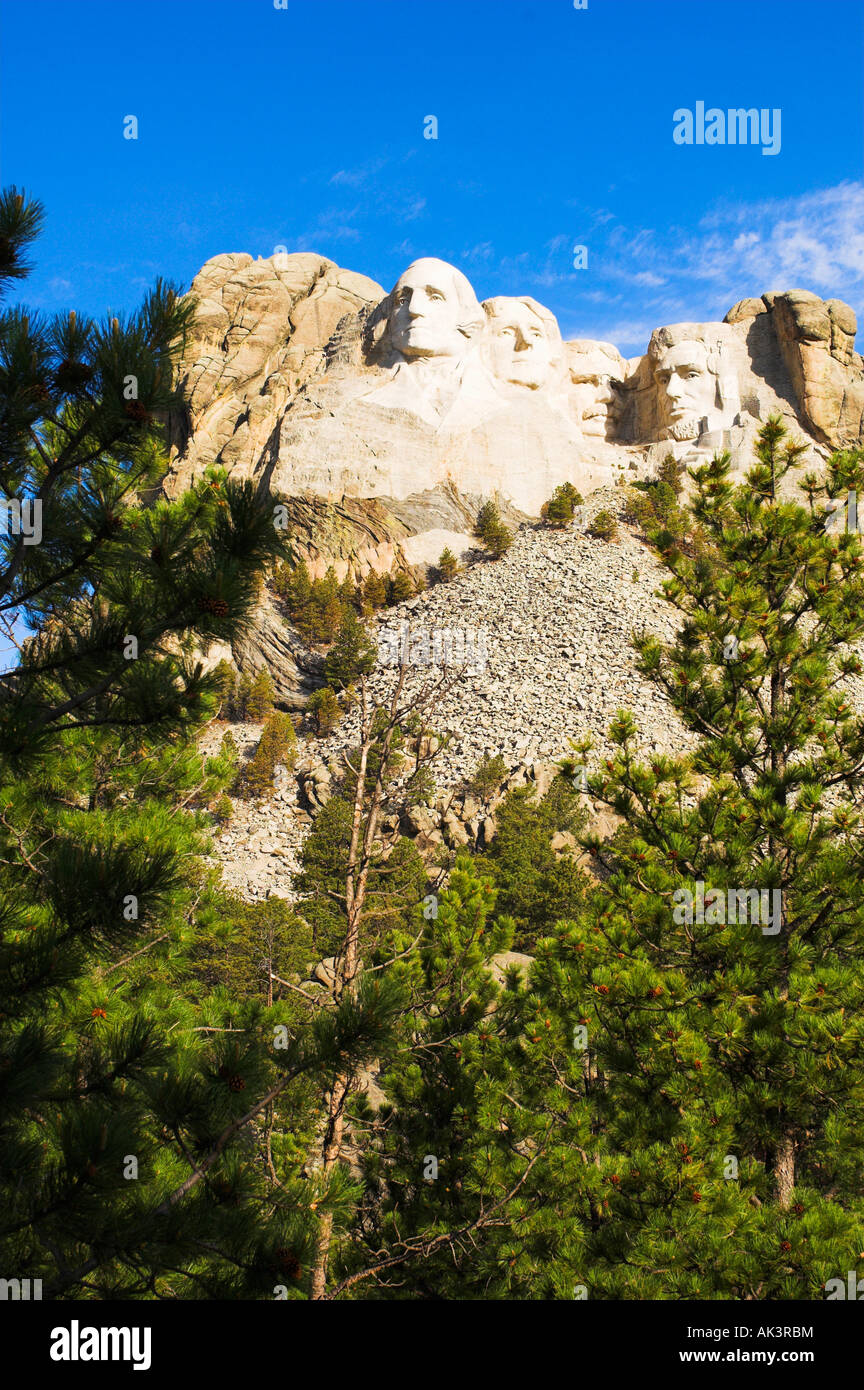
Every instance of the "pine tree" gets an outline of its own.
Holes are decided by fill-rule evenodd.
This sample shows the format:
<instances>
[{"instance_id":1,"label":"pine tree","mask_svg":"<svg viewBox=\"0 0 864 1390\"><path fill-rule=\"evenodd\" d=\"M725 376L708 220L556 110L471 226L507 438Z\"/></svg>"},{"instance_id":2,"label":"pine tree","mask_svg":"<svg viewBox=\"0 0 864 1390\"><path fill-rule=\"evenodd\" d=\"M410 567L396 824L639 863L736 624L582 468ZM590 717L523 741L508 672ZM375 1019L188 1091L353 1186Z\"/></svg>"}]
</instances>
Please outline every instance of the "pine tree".
<instances>
[{"instance_id":1,"label":"pine tree","mask_svg":"<svg viewBox=\"0 0 864 1390\"><path fill-rule=\"evenodd\" d=\"M332 643L336 638L346 612L340 592L340 586L334 568L330 565L323 579L313 581L311 607L313 615L311 622L311 631L313 640L320 643Z\"/></svg>"},{"instance_id":2,"label":"pine tree","mask_svg":"<svg viewBox=\"0 0 864 1390\"><path fill-rule=\"evenodd\" d=\"M326 735L332 732L341 715L342 711L335 693L328 685L314 692L309 698L306 708L308 714L314 719L316 732L320 735Z\"/></svg>"},{"instance_id":3,"label":"pine tree","mask_svg":"<svg viewBox=\"0 0 864 1390\"><path fill-rule=\"evenodd\" d=\"M584 827L585 815L577 794L563 778L557 776L543 798L536 798L529 787L517 787L510 791L495 811L496 833L489 846L479 858L479 866L490 875L497 890L498 910L513 920L516 950L532 952L538 940L553 934L557 923L572 919L581 910L586 878L569 849L557 850L552 847L554 836L567 835L566 845L576 846L575 838Z\"/></svg>"},{"instance_id":4,"label":"pine tree","mask_svg":"<svg viewBox=\"0 0 864 1390\"><path fill-rule=\"evenodd\" d=\"M564 483L557 487L549 501L544 504L541 513L547 524L556 528L563 529L573 520L576 506L581 505L584 499L571 483Z\"/></svg>"},{"instance_id":5,"label":"pine tree","mask_svg":"<svg viewBox=\"0 0 864 1390\"><path fill-rule=\"evenodd\" d=\"M618 526L617 519L609 510L604 508L597 512L591 524L591 534L607 542L613 540L617 536Z\"/></svg>"},{"instance_id":6,"label":"pine tree","mask_svg":"<svg viewBox=\"0 0 864 1390\"><path fill-rule=\"evenodd\" d=\"M301 613L310 600L312 592L312 582L305 561L301 561L293 567L288 564L281 565L274 574L273 587L277 594L285 600L292 618Z\"/></svg>"},{"instance_id":7,"label":"pine tree","mask_svg":"<svg viewBox=\"0 0 864 1390\"><path fill-rule=\"evenodd\" d=\"M258 798L273 792L278 766L290 771L297 757L296 735L290 715L284 712L276 711L267 718L254 754L238 778L238 793L244 796Z\"/></svg>"},{"instance_id":8,"label":"pine tree","mask_svg":"<svg viewBox=\"0 0 864 1390\"><path fill-rule=\"evenodd\" d=\"M366 578L363 588L364 597L371 610L376 610L385 606L387 602L387 584L384 576L375 571L371 571Z\"/></svg>"},{"instance_id":9,"label":"pine tree","mask_svg":"<svg viewBox=\"0 0 864 1390\"><path fill-rule=\"evenodd\" d=\"M223 659L216 664L213 674L219 701L219 717L228 718L232 717L237 679L237 671L231 662Z\"/></svg>"},{"instance_id":10,"label":"pine tree","mask_svg":"<svg viewBox=\"0 0 864 1390\"><path fill-rule=\"evenodd\" d=\"M513 534L502 522L497 504L491 500L483 504L478 514L474 530L475 536L480 539L485 547L496 559L502 558L512 544Z\"/></svg>"},{"instance_id":11,"label":"pine tree","mask_svg":"<svg viewBox=\"0 0 864 1390\"><path fill-rule=\"evenodd\" d=\"M486 804L496 792L500 792L502 785L508 776L508 768L503 756L499 753L492 755L485 755L478 763L474 771L466 780L465 785L468 792Z\"/></svg>"},{"instance_id":12,"label":"pine tree","mask_svg":"<svg viewBox=\"0 0 864 1390\"><path fill-rule=\"evenodd\" d=\"M263 722L273 710L275 697L275 689L269 671L263 667L255 676L251 683L246 703L247 718L257 722Z\"/></svg>"},{"instance_id":13,"label":"pine tree","mask_svg":"<svg viewBox=\"0 0 864 1390\"><path fill-rule=\"evenodd\" d=\"M377 650L353 608L345 608L336 638L325 660L325 673L329 685L336 691L343 690L364 674L368 674L373 668L377 659Z\"/></svg>"},{"instance_id":14,"label":"pine tree","mask_svg":"<svg viewBox=\"0 0 864 1390\"><path fill-rule=\"evenodd\" d=\"M185 995L187 949L205 914L209 888L199 861L231 758L202 761L194 740L217 709L219 678L204 675L195 650L215 639L230 641L251 622L261 575L282 547L269 507L251 489L212 472L175 503L139 504L167 466L160 419L171 406L174 365L194 306L159 284L136 315L100 324L73 314L46 320L22 307L0 313L0 480L7 496L43 503L39 544L23 528L0 540L0 607L8 623L23 619L33 634L0 684L0 1247L3 1268L44 1280L44 1297L268 1297L289 1253L301 1271L316 1232L306 1193L291 1185L270 1194L268 1220L257 1219L268 1183L243 1156L266 1108L334 1059L376 1046L384 1019L378 1003L349 1005L302 1038L286 1024L284 1049L272 1046L278 1013ZM0 197L0 284L21 277L26 249L42 221L39 206L13 190Z\"/></svg>"},{"instance_id":15,"label":"pine tree","mask_svg":"<svg viewBox=\"0 0 864 1390\"><path fill-rule=\"evenodd\" d=\"M414 596L415 588L410 576L405 571L399 571L389 580L388 599L388 606L394 606L399 603L404 602Z\"/></svg>"},{"instance_id":16,"label":"pine tree","mask_svg":"<svg viewBox=\"0 0 864 1390\"><path fill-rule=\"evenodd\" d=\"M671 577L663 587L683 617L674 645L643 637L638 643L642 667L667 695L698 742L693 754L639 761L635 723L622 712L610 732L618 751L591 782L591 791L625 817L626 827L610 845L590 844L605 876L585 914L542 953L537 990L582 1020L597 1173L597 1213L585 1245L582 1275L593 1296L637 1298L818 1299L826 1281L855 1268L864 1245L864 1166L859 1139L864 1113L864 919L859 778L864 750L864 722L854 711L847 683L863 670L855 645L864 634L864 559L858 535L830 533L824 498L862 487L864 453L849 451L830 458L826 484L807 474L795 496L792 473L804 449L786 442L781 421L772 418L760 431L756 462L742 484L732 482L728 453L693 471L695 518L709 540L707 549L690 556L669 530L656 536Z\"/></svg>"},{"instance_id":17,"label":"pine tree","mask_svg":"<svg viewBox=\"0 0 864 1390\"><path fill-rule=\"evenodd\" d=\"M416 909L423 926L419 949L411 949L413 934L403 929L382 945L377 960L408 997L412 1006L383 1063L379 1083L387 1098L376 1130L370 1130L369 1113L360 1108L360 1145L368 1187L360 1218L341 1252L340 1287L373 1298L379 1277L385 1285L378 1297L449 1299L573 1298L573 1276L583 1245L583 1219L591 1217L584 1154L591 1137L583 1100L581 1062L567 1031L563 1036L517 965L496 980L489 961L510 948L514 923L504 915L492 917L496 894L490 881L464 855L458 859L446 889Z\"/></svg>"},{"instance_id":18,"label":"pine tree","mask_svg":"<svg viewBox=\"0 0 864 1390\"><path fill-rule=\"evenodd\" d=\"M250 718L249 707L252 691L253 678L249 672L242 672L239 677L232 705L232 711L236 719L244 721Z\"/></svg>"},{"instance_id":19,"label":"pine tree","mask_svg":"<svg viewBox=\"0 0 864 1390\"><path fill-rule=\"evenodd\" d=\"M450 582L455 576L459 568L457 559L449 547L445 547L439 558L437 568L440 580L443 582Z\"/></svg>"}]
</instances>

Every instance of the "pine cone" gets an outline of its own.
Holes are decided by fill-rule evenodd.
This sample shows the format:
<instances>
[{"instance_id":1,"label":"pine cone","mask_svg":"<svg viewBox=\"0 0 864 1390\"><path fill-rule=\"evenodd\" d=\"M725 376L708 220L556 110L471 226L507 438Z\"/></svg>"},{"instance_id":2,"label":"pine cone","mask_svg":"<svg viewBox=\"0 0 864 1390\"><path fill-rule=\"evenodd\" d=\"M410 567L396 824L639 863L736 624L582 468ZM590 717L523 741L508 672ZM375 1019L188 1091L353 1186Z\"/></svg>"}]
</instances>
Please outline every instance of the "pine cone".
<instances>
[{"instance_id":1,"label":"pine cone","mask_svg":"<svg viewBox=\"0 0 864 1390\"><path fill-rule=\"evenodd\" d=\"M57 390L64 394L74 394L80 391L89 384L94 374L93 368L86 364L69 359L65 359L57 368L55 372L55 383Z\"/></svg>"},{"instance_id":2,"label":"pine cone","mask_svg":"<svg viewBox=\"0 0 864 1390\"><path fill-rule=\"evenodd\" d=\"M198 609L203 612L207 612L217 617L224 617L228 615L229 611L229 606L224 599L209 597L203 597L198 600Z\"/></svg>"},{"instance_id":3,"label":"pine cone","mask_svg":"<svg viewBox=\"0 0 864 1390\"><path fill-rule=\"evenodd\" d=\"M136 423L144 423L150 420L150 414L142 402L135 400L131 400L124 403L124 412L128 418Z\"/></svg>"},{"instance_id":4,"label":"pine cone","mask_svg":"<svg viewBox=\"0 0 864 1390\"><path fill-rule=\"evenodd\" d=\"M302 1271L302 1267L296 1255L289 1248L281 1247L275 1251L276 1264L279 1271L294 1279L299 1278Z\"/></svg>"}]
</instances>

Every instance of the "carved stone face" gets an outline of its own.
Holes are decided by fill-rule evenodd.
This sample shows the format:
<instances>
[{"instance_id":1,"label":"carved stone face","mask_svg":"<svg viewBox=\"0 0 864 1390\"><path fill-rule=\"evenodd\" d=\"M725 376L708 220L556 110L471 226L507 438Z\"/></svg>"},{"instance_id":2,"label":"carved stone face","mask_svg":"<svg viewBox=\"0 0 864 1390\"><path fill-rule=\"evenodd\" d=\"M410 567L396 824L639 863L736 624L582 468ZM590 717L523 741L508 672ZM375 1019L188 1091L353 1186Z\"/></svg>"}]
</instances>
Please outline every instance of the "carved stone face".
<instances>
[{"instance_id":1,"label":"carved stone face","mask_svg":"<svg viewBox=\"0 0 864 1390\"><path fill-rule=\"evenodd\" d=\"M717 376L709 367L707 347L697 340L688 340L666 349L659 358L654 369L654 378L660 392L661 404L668 432L673 439L682 440L698 438L703 419L711 420L717 413Z\"/></svg>"},{"instance_id":2,"label":"carved stone face","mask_svg":"<svg viewBox=\"0 0 864 1390\"><path fill-rule=\"evenodd\" d=\"M489 317L485 344L488 362L493 374L501 381L534 390L546 386L552 375L554 362L559 353L542 319L524 302L515 298L500 297L487 305Z\"/></svg>"},{"instance_id":3,"label":"carved stone face","mask_svg":"<svg viewBox=\"0 0 864 1390\"><path fill-rule=\"evenodd\" d=\"M613 438L622 410L622 403L613 383L614 379L610 373L599 372L591 375L581 375L573 380L571 392L574 412L578 420L582 434L587 437Z\"/></svg>"},{"instance_id":4,"label":"carved stone face","mask_svg":"<svg viewBox=\"0 0 864 1390\"><path fill-rule=\"evenodd\" d=\"M581 384L591 392L586 396L581 415L581 427L583 435L591 437L610 438L614 436L616 425L621 413L621 402L612 385L612 378L607 375L601 375Z\"/></svg>"},{"instance_id":5,"label":"carved stone face","mask_svg":"<svg viewBox=\"0 0 864 1390\"><path fill-rule=\"evenodd\" d=\"M569 372L571 385L569 393L571 408L578 421L581 432L585 437L611 439L615 437L618 423L623 412L623 401L619 388L627 367L614 349L588 342L568 343Z\"/></svg>"},{"instance_id":6,"label":"carved stone face","mask_svg":"<svg viewBox=\"0 0 864 1390\"><path fill-rule=\"evenodd\" d=\"M472 318L479 324L481 317L479 306L467 281L456 268L434 258L424 258L413 263L399 279L392 293L392 305L389 318L389 333L392 347L406 358L445 357L461 356L464 352Z\"/></svg>"}]
</instances>

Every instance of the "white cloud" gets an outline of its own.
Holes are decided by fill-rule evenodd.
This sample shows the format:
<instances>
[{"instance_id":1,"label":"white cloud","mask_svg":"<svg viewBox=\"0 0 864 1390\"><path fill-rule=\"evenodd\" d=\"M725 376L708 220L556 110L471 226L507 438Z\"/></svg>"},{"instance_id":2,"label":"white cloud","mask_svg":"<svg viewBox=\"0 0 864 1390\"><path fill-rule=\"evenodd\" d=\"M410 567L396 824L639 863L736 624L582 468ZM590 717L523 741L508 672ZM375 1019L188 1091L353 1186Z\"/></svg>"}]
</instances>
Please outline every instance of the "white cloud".
<instances>
[{"instance_id":1,"label":"white cloud","mask_svg":"<svg viewBox=\"0 0 864 1390\"><path fill-rule=\"evenodd\" d=\"M667 323L722 318L735 301L771 290L808 289L824 297L846 300L864 321L864 183L848 181L836 186L786 198L747 204L718 203L693 229L610 226L603 242L590 246L592 272L609 291L608 315L593 313L593 331L633 353L644 348L648 329ZM620 291L644 290L644 294L627 293L628 318L619 317L616 304ZM588 336L589 326L579 326L579 336ZM579 296L597 302L597 294Z\"/></svg>"},{"instance_id":2,"label":"white cloud","mask_svg":"<svg viewBox=\"0 0 864 1390\"><path fill-rule=\"evenodd\" d=\"M633 282L639 285L649 287L658 287L663 285L667 282L666 277L659 275L651 271L641 271L635 273L632 277Z\"/></svg>"},{"instance_id":3,"label":"white cloud","mask_svg":"<svg viewBox=\"0 0 864 1390\"><path fill-rule=\"evenodd\" d=\"M369 161L365 164L353 169L340 169L333 173L329 180L330 184L336 186L345 186L353 188L362 188L368 186L369 184L387 163L386 158L381 157Z\"/></svg>"},{"instance_id":4,"label":"white cloud","mask_svg":"<svg viewBox=\"0 0 864 1390\"><path fill-rule=\"evenodd\" d=\"M857 310L864 309L864 183L845 182L837 186L786 199L769 200L750 206L721 205L702 221L700 234L687 240L681 248L682 271L734 289L737 297L762 291L781 282L781 288L807 288L826 297L846 298ZM744 289L741 282L747 278L751 283Z\"/></svg>"}]
</instances>

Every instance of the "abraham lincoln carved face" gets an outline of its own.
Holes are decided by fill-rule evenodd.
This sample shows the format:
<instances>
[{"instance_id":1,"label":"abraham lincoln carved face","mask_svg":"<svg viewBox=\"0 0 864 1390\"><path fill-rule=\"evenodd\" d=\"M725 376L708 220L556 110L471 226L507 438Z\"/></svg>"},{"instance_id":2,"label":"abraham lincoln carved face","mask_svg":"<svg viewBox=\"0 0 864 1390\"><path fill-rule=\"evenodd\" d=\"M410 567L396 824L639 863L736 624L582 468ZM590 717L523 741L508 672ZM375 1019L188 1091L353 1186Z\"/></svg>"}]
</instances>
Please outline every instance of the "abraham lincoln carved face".
<instances>
[{"instance_id":1,"label":"abraham lincoln carved face","mask_svg":"<svg viewBox=\"0 0 864 1390\"><path fill-rule=\"evenodd\" d=\"M704 427L704 421L709 429L719 407L717 372L706 345L694 339L681 342L665 350L658 358L654 367L654 379L659 391L661 408L669 437L676 440L696 439Z\"/></svg>"}]
</instances>

